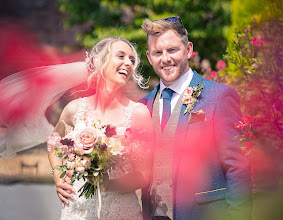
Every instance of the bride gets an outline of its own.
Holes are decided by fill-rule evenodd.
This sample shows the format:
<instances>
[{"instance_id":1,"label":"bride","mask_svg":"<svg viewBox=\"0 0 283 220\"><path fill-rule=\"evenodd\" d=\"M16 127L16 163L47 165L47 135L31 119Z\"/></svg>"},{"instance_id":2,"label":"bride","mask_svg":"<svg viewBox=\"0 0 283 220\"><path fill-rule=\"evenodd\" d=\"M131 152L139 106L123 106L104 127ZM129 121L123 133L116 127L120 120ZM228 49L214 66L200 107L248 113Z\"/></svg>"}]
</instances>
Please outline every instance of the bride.
<instances>
[{"instance_id":1,"label":"bride","mask_svg":"<svg viewBox=\"0 0 283 220\"><path fill-rule=\"evenodd\" d=\"M4 126L8 128L5 143L1 140L1 155L8 157L15 153L8 151L17 145L11 141L11 137L17 137L17 131L24 129L29 132L41 133L39 128L47 127L42 116L43 110L61 94L68 89L86 81L89 88L95 87L95 94L88 97L80 98L72 101L66 105L53 132L58 132L61 136L65 135L66 126L72 126L75 131L80 123L92 123L96 120L100 120L102 124L107 124L115 126L118 135L123 135L128 128L139 131L148 140L153 140L148 134L153 134L152 123L150 113L145 105L131 101L123 93L123 88L131 77L142 87L143 77L136 72L139 62L136 50L130 42L121 38L108 38L99 42L91 51L85 62L81 62L73 64L66 64L53 67L48 67L38 70L44 72L39 77L40 79L58 74L55 78L50 77L51 80L44 81L45 83L43 88L34 88L26 87L36 93L33 102L39 100L40 105L36 105L36 119L34 119L34 114L30 113L22 119L18 119L21 125L14 126L13 132L9 132L9 126ZM120 164L108 173L103 180L105 184L104 190L101 194L102 198L102 206L100 219L142 219L142 213L135 190L144 187L149 183L150 179L151 158L150 153L146 154L151 147L151 141L149 141L146 149L141 149L136 152L141 159L134 162L127 161ZM49 160L53 171L57 194L63 207L61 214L61 220L84 220L97 218L96 202L94 198L85 199L84 196L79 197L78 191L85 182L83 180L75 181L72 185L70 178L60 178L61 172L53 168L57 165L63 165L62 159L56 157L53 152L49 152ZM13 78L1 83L0 84L0 89L8 89ZM14 92L21 95L12 98L14 103L18 103L17 99L27 98L28 94L22 94ZM15 106L11 106L9 99L1 98L0 103L9 104L7 108L15 108ZM9 116L0 118L0 122L8 122ZM26 75L32 78L38 77L28 73ZM27 143L25 149L30 144L27 140ZM36 79L37 83L41 80ZM34 136L43 136L41 135L31 135ZM20 77L16 75L13 77Z\"/></svg>"}]
</instances>

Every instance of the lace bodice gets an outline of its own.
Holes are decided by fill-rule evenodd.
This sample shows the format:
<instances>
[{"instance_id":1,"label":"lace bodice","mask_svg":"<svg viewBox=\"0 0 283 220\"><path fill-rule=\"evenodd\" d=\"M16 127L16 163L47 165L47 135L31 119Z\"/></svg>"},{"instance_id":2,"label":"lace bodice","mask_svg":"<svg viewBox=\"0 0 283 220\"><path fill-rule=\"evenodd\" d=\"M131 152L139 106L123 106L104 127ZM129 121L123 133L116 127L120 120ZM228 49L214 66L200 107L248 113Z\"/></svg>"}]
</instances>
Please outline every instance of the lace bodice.
<instances>
[{"instance_id":1,"label":"lace bodice","mask_svg":"<svg viewBox=\"0 0 283 220\"><path fill-rule=\"evenodd\" d=\"M101 215L100 219L114 220L131 220L142 219L141 209L139 205L137 196L136 196L135 192L126 193L122 193L102 192L102 206ZM85 199L83 196L79 198L79 193L77 193L73 196L74 200L70 200L70 204L65 206L62 210L61 216L61 220L90 220L97 219L96 204L96 199L94 198ZM94 123L97 122L98 119L90 117L87 113L88 109L88 104L86 98L80 98L76 114L74 116L76 124L75 125L74 130L79 129ZM116 128L117 134L122 135L125 133L126 129L131 127L132 117L133 110L141 103L136 103L124 108L123 116L118 124L113 124ZM122 163L124 164L119 164L113 169L109 173L109 179L120 177L133 169L131 163ZM73 186L76 192L82 187L85 182L81 179L80 181L75 181Z\"/></svg>"},{"instance_id":2,"label":"lace bodice","mask_svg":"<svg viewBox=\"0 0 283 220\"><path fill-rule=\"evenodd\" d=\"M97 122L98 119L94 118L92 118L87 114L87 110L89 109L88 105L87 100L86 98L81 98L79 101L79 103L77 111L75 115L74 116L76 124L75 128L73 129L80 129L82 125L83 126ZM141 103L135 103L131 105L124 108L123 111L123 116L120 121L120 122L115 124L111 124L111 125L116 127L118 135L122 135L125 133L126 129L131 127L132 117L133 110L139 105L141 105Z\"/></svg>"}]
</instances>

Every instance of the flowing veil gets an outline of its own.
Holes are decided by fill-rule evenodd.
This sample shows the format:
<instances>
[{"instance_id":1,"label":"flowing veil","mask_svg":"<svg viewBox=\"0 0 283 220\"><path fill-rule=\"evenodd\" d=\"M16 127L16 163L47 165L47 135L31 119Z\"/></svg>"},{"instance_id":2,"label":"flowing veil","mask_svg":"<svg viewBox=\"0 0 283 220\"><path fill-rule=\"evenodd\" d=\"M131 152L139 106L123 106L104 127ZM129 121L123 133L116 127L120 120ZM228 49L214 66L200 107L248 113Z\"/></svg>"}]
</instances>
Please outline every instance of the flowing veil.
<instances>
[{"instance_id":1,"label":"flowing veil","mask_svg":"<svg viewBox=\"0 0 283 220\"><path fill-rule=\"evenodd\" d=\"M1 94L0 101L0 156L7 158L14 156L18 152L30 148L46 141L46 136L50 135L53 130L45 116L45 112L47 108L64 94L68 90L85 82L88 76L87 69L85 62L76 62L73 63L39 67L34 68L16 73L9 76L0 81L0 90Z\"/></svg>"}]
</instances>

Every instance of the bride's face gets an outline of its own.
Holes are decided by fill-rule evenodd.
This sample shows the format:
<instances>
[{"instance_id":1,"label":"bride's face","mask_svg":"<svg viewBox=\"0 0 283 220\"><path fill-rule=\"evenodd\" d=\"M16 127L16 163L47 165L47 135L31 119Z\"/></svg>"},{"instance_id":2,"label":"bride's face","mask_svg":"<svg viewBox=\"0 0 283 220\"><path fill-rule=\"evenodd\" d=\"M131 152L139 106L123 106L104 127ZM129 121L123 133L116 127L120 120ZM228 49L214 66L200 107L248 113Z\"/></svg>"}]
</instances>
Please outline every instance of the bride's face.
<instances>
[{"instance_id":1,"label":"bride's face","mask_svg":"<svg viewBox=\"0 0 283 220\"><path fill-rule=\"evenodd\" d=\"M107 88L111 87L114 88L120 87L125 85L131 76L133 72L135 61L135 57L133 52L130 46L126 43L122 41L117 41L113 43L112 43L110 52L107 57L109 60L108 64L104 70L104 75Z\"/></svg>"}]
</instances>

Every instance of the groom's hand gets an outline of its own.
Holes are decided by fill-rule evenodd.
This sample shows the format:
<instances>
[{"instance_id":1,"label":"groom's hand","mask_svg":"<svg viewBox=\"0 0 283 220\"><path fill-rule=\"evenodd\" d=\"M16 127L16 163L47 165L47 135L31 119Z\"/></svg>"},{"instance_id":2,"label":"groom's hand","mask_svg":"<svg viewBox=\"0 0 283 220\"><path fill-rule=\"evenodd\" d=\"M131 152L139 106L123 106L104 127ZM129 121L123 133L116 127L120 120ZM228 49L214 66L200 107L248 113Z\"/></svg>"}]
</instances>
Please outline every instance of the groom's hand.
<instances>
[{"instance_id":1,"label":"groom's hand","mask_svg":"<svg viewBox=\"0 0 283 220\"><path fill-rule=\"evenodd\" d=\"M68 175L63 178L60 178L61 172L55 169L54 172L54 181L56 185L56 188L57 194L61 203L64 208L65 204L69 204L69 199L71 199L73 198L71 193L75 191L74 190L71 183L72 173L70 172L69 171Z\"/></svg>"}]
</instances>

